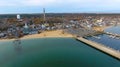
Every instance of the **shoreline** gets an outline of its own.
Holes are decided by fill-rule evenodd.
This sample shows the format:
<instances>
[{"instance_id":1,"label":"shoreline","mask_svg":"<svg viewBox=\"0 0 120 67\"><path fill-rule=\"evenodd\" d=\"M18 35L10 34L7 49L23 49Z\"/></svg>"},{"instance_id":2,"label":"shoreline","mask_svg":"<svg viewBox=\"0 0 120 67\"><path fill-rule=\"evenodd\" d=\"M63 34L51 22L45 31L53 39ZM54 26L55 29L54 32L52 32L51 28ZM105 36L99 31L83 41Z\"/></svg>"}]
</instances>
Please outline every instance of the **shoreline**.
<instances>
[{"instance_id":1,"label":"shoreline","mask_svg":"<svg viewBox=\"0 0 120 67\"><path fill-rule=\"evenodd\" d=\"M93 27L93 30L98 31L103 31L109 28L114 27L112 26L104 26L100 27Z\"/></svg>"},{"instance_id":2,"label":"shoreline","mask_svg":"<svg viewBox=\"0 0 120 67\"><path fill-rule=\"evenodd\" d=\"M62 38L66 37L64 38L69 37L70 37L70 38L75 36L75 35L65 32L63 31L65 30L54 30L52 31L45 31L39 34L26 35L20 38L20 39L24 40L22 39L27 39L40 38L54 38L58 37L58 38L62 37ZM103 27L94 27L94 30L99 31L101 31L101 29L104 30L109 28L113 26L105 26ZM12 39L0 39L0 41L11 41L16 39L14 38ZM96 28L96 29L95 30L95 28Z\"/></svg>"},{"instance_id":3,"label":"shoreline","mask_svg":"<svg viewBox=\"0 0 120 67\"><path fill-rule=\"evenodd\" d=\"M39 34L26 35L20 38L20 39L25 40L23 39L28 39L41 38L56 38L56 37L60 38L64 38L68 37L66 38L71 37L69 38L75 37L71 34L67 33L62 30L56 30L52 31L45 31ZM0 41L11 41L16 39L14 38L12 39L0 39Z\"/></svg>"}]
</instances>

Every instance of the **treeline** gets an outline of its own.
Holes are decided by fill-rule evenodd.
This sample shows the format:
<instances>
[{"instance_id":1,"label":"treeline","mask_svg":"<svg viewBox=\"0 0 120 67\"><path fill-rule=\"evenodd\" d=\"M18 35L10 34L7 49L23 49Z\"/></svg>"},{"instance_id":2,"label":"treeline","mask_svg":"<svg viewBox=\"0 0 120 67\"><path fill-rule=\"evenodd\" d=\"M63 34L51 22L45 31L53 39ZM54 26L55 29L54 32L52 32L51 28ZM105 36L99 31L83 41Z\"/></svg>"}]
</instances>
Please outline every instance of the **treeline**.
<instances>
[{"instance_id":1,"label":"treeline","mask_svg":"<svg viewBox=\"0 0 120 67\"><path fill-rule=\"evenodd\" d=\"M97 18L98 16L98 18L102 16L113 17L115 17L120 16L120 14L94 14L90 13L92 14L82 13L84 14L78 13L46 13L46 19L44 22L43 18L43 14L20 14L22 20L18 21L16 18L16 14L10 14L0 15L0 30L4 30L12 26L13 25L15 25L21 27L25 24L24 23L28 22L26 23L31 24L42 24L47 22L48 23L51 25L53 25L53 23L61 23L66 22L72 20L81 20L87 18L89 17L87 16L92 16L92 18Z\"/></svg>"}]
</instances>

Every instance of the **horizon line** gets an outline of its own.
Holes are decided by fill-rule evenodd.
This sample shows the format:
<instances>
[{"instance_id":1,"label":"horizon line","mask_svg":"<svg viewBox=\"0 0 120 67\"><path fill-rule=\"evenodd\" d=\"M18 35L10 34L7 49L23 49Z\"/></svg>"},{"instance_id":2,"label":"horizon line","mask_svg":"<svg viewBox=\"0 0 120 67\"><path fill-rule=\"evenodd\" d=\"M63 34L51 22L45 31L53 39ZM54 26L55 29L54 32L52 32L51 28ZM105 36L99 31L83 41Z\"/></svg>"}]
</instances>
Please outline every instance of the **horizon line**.
<instances>
[{"instance_id":1,"label":"horizon line","mask_svg":"<svg viewBox=\"0 0 120 67\"><path fill-rule=\"evenodd\" d=\"M66 13L75 14L120 14L120 11L119 13L117 12L46 12L46 14L53 14L51 13L56 14L61 14L63 13L68 14ZM34 13L0 13L0 15L5 15L18 14L44 14L42 13L36 13L32 12Z\"/></svg>"}]
</instances>

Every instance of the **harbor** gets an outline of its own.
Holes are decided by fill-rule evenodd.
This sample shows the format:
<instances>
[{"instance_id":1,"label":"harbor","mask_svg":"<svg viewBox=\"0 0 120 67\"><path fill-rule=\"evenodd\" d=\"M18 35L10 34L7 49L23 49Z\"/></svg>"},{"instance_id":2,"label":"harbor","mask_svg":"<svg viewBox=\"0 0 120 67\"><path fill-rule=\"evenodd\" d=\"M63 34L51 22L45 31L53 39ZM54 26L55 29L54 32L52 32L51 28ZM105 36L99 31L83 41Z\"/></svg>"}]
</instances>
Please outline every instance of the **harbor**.
<instances>
[{"instance_id":1,"label":"harbor","mask_svg":"<svg viewBox=\"0 0 120 67\"><path fill-rule=\"evenodd\" d=\"M103 30L110 26L114 25L114 23L112 22L110 23L106 22L109 17L108 16L104 16L104 17L99 16L99 20L97 17L97 15L95 16L81 16L80 14L80 18L84 18L82 19L70 18L68 17L72 15L71 14L65 15L63 18L63 14L60 14L59 17L54 16L56 17L52 17L46 15L50 15L45 13L45 9L43 9L43 18L39 18L39 17L32 18L32 16L26 20L23 18L20 17L22 16L18 14L16 19L15 20L17 23L9 25L8 26L10 27L1 28L0 35L0 47L1 45L0 54L0 66L3 67L28 67L32 66L33 67L37 65L38 66L46 67L46 65L52 67L62 67L66 66L68 67L73 66L78 67L76 66L91 67L119 67L120 65L120 61L119 63L120 57L120 51L113 48L114 47L105 46L105 44L103 44L90 40L92 38L99 41L103 39L100 35L105 35L112 36L115 34L108 33L105 31ZM115 37L119 37L117 34ZM115 62L116 62L116 64L112 63ZM8 19L7 19L5 20L10 20ZM53 15L57 15L55 14L54 14ZM113 61L108 61L111 60ZM25 66L24 64L25 62Z\"/></svg>"},{"instance_id":2,"label":"harbor","mask_svg":"<svg viewBox=\"0 0 120 67\"><path fill-rule=\"evenodd\" d=\"M92 37L99 40L100 39L102 38L95 35L103 34L103 32L97 32L93 30L83 29L85 28L74 29L70 28L68 29L61 30L51 31L47 31L40 34L28 35L27 35L22 38L19 39L32 39L30 38L34 39L39 38L44 38L51 37L49 38L54 37L73 37L74 39L74 37L78 40L90 46L103 52L111 56L120 60L120 54L119 50L116 50L112 48L99 43L95 42L92 41L88 39L88 40L82 37L92 36L90 37ZM113 34L108 32L104 32L104 34L109 35L115 35L117 37L120 35Z\"/></svg>"},{"instance_id":3,"label":"harbor","mask_svg":"<svg viewBox=\"0 0 120 67\"><path fill-rule=\"evenodd\" d=\"M35 66L35 63L38 63L37 66L45 66L46 64L53 67L64 66L81 66L81 64L82 64L83 67L102 67L114 67L112 66L119 67L120 65L120 61L119 63L120 57L120 52L112 48L111 48L99 43L97 43L88 39L86 39L82 37L79 37L83 35L79 33L81 32L86 33L85 35L90 34L90 32L93 34L95 34L90 30L88 31L84 29L80 29L76 30L70 29L72 30L65 30L47 31L40 34L29 35L22 38L19 39L21 39L20 42L13 42L14 40L1 41L1 42L0 46L4 46L4 48L5 49L0 49L1 58L3 58L0 61L0 65L3 67L8 67L6 66L13 67L14 67L14 65L18 67L22 67L31 66L29 65ZM93 38L96 38L96 40L101 40L102 38L102 37L94 35ZM32 58L32 60L35 60L34 63L30 63L33 61L29 60ZM85 61L85 63L81 63L83 61ZM25 66L24 63L26 62L27 62ZM61 63L65 63L64 65ZM54 66L52 65L50 64L54 64ZM112 63L115 62L116 64ZM7 50L4 50L6 49L7 47ZM4 51L4 53L1 52ZM79 32L74 32L77 31ZM15 59L18 58L17 60ZM93 64L96 63L98 64ZM29 58L26 58L27 57ZM22 59L19 59L20 58ZM78 59L80 60L77 60ZM70 63L72 64L69 64Z\"/></svg>"},{"instance_id":4,"label":"harbor","mask_svg":"<svg viewBox=\"0 0 120 67\"><path fill-rule=\"evenodd\" d=\"M120 38L119 35L120 35L120 32L118 31L120 29L120 26L114 26L104 30L104 32L108 32L104 34L97 35L94 37L91 36L91 37L87 37L87 39L99 43L103 45L113 49L117 51L120 51L120 47L119 47L120 45L119 44L120 44ZM98 37L98 38L95 38L95 37ZM99 38L99 39L98 39Z\"/></svg>"},{"instance_id":5,"label":"harbor","mask_svg":"<svg viewBox=\"0 0 120 67\"><path fill-rule=\"evenodd\" d=\"M120 61L108 55L107 54L95 49L95 48L89 46L89 45L82 42L75 40L77 39L71 38L61 38L57 37L55 38L39 38L31 39L21 40L21 44L15 46L13 42L13 41L0 42L0 67L33 67L37 65L39 67L47 67L45 66L54 67L76 67L80 66L85 67L118 67L120 66Z\"/></svg>"},{"instance_id":6,"label":"harbor","mask_svg":"<svg viewBox=\"0 0 120 67\"><path fill-rule=\"evenodd\" d=\"M120 11L120 7L118 7L120 3L120 1L116 0L59 0L61 1L55 0L43 0L45 1L39 0L0 0L0 9L1 7L0 14L0 67L120 67Z\"/></svg>"},{"instance_id":7,"label":"harbor","mask_svg":"<svg viewBox=\"0 0 120 67\"><path fill-rule=\"evenodd\" d=\"M67 32L68 32L73 35L74 35L75 39L79 40L79 41L84 43L90 46L103 52L119 60L120 60L120 49L119 48L117 49L113 48L117 46L113 44L112 44L114 47L109 46L110 44L107 45L103 43L102 45L102 42L98 42L101 41L103 38L100 36L98 35L105 35L111 38L108 39L112 38L110 39L115 39L120 40L117 38L120 38L120 35L118 34L108 32L104 31L98 31L98 32L93 30L89 30L88 32L88 30L74 29L68 29ZM89 39L91 38L95 39L93 40ZM118 44L119 46L119 43Z\"/></svg>"}]
</instances>

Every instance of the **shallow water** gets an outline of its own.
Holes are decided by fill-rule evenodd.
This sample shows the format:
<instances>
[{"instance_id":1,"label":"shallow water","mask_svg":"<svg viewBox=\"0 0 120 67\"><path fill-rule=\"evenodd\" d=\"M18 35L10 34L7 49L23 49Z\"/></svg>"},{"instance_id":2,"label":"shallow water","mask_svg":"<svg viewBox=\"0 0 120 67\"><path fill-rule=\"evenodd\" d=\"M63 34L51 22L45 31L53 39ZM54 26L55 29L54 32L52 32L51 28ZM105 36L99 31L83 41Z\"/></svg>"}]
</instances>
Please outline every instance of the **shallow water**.
<instances>
[{"instance_id":1,"label":"shallow water","mask_svg":"<svg viewBox=\"0 0 120 67\"><path fill-rule=\"evenodd\" d=\"M120 67L120 61L117 60L112 57L105 54L95 49L90 47L85 44L78 41L72 38L42 38L40 39L35 39L23 40L21 41L21 45L16 47L13 43L12 41L6 42L0 42L0 67Z\"/></svg>"}]
</instances>

